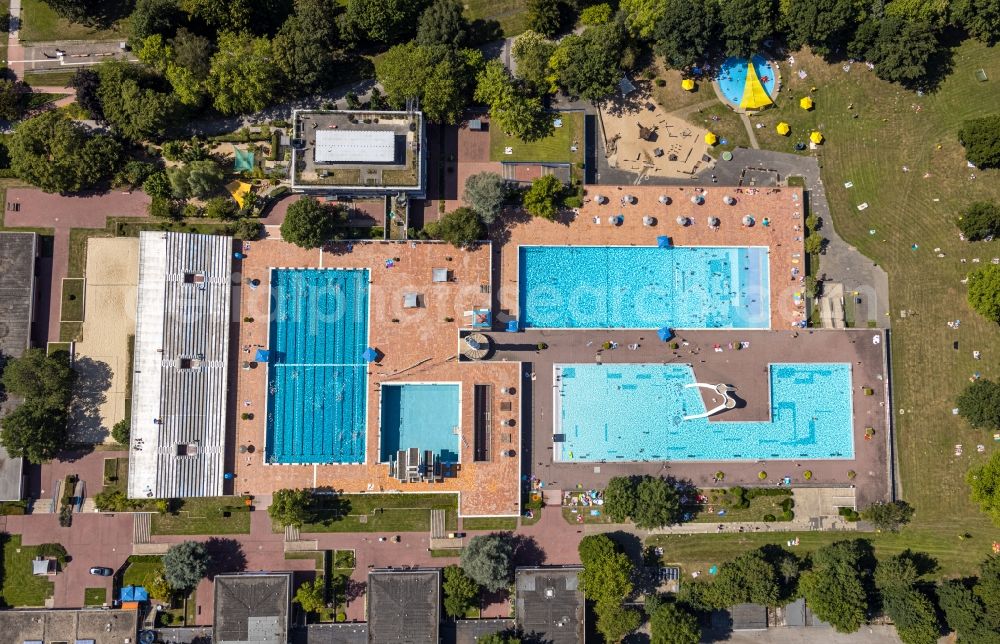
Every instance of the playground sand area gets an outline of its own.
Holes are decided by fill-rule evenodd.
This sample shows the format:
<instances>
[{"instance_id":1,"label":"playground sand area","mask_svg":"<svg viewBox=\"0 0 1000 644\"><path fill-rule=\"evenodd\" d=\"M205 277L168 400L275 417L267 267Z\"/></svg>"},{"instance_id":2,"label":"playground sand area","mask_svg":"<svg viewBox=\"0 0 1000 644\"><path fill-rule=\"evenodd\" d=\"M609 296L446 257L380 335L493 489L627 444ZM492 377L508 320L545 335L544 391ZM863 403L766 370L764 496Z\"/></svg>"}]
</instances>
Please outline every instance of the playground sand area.
<instances>
[{"instance_id":1,"label":"playground sand area","mask_svg":"<svg viewBox=\"0 0 1000 644\"><path fill-rule=\"evenodd\" d=\"M707 131L673 114L667 112L648 95L644 94L624 100L619 100L605 105L600 112L605 151L609 166L636 173L641 176L690 179L696 172L714 161L706 159L710 149L703 139Z\"/></svg>"}]
</instances>

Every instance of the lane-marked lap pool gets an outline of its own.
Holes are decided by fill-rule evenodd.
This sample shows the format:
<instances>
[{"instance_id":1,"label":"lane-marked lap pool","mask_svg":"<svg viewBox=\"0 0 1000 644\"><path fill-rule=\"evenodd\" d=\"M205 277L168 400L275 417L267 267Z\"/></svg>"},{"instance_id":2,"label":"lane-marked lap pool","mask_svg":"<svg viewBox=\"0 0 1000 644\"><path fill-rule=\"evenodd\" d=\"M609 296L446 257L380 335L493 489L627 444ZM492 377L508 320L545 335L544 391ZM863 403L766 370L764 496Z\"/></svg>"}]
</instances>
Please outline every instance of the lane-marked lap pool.
<instances>
[{"instance_id":1,"label":"lane-marked lap pool","mask_svg":"<svg viewBox=\"0 0 1000 644\"><path fill-rule=\"evenodd\" d=\"M764 329L771 328L768 247L676 247L520 246L519 251L519 307L522 327L527 328L657 328L692 329L715 328Z\"/></svg>"},{"instance_id":2,"label":"lane-marked lap pool","mask_svg":"<svg viewBox=\"0 0 1000 644\"><path fill-rule=\"evenodd\" d=\"M271 269L271 310L269 323L268 402L265 454L269 463L360 463L365 461L367 372L362 356L367 344L368 328L368 271L332 269Z\"/></svg>"},{"instance_id":3,"label":"lane-marked lap pool","mask_svg":"<svg viewBox=\"0 0 1000 644\"><path fill-rule=\"evenodd\" d=\"M851 365L846 363L782 363L769 365L771 420L742 422L710 420L706 418L683 420L687 417L707 411L699 388L683 386L696 382L690 365L628 364L558 364L554 366L554 460L564 462L637 461L716 461L818 459L854 459Z\"/></svg>"}]
</instances>

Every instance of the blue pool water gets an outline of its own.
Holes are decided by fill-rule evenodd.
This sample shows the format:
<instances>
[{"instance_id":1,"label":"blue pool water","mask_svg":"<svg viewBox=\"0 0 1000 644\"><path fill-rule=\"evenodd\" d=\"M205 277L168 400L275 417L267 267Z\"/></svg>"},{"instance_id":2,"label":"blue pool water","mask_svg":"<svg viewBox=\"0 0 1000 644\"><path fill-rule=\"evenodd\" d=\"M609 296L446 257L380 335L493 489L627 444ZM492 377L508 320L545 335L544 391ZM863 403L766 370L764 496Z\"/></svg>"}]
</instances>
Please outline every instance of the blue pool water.
<instances>
[{"instance_id":1,"label":"blue pool water","mask_svg":"<svg viewBox=\"0 0 1000 644\"><path fill-rule=\"evenodd\" d=\"M386 462L400 449L417 448L422 451L430 450L441 462L459 463L459 437L455 431L459 424L460 385L456 384L383 384L381 388L381 461Z\"/></svg>"},{"instance_id":2,"label":"blue pool water","mask_svg":"<svg viewBox=\"0 0 1000 644\"><path fill-rule=\"evenodd\" d=\"M366 348L368 329L368 270L307 269L303 270L271 269L271 311L269 324L268 403L266 458L272 463L359 463L365 461L366 395L367 388L366 367L361 356Z\"/></svg>"},{"instance_id":3,"label":"blue pool water","mask_svg":"<svg viewBox=\"0 0 1000 644\"><path fill-rule=\"evenodd\" d=\"M677 329L729 328L765 329L770 327L768 251L767 247L668 247L521 246L519 250L519 307L522 326L528 328L658 328L666 326Z\"/></svg>"},{"instance_id":4,"label":"blue pool water","mask_svg":"<svg viewBox=\"0 0 1000 644\"><path fill-rule=\"evenodd\" d=\"M703 419L683 420L683 416L704 413L706 409L700 390L683 386L696 381L690 365L622 364L602 365L594 364L556 365L557 388L556 394L555 460L565 462L622 461L699 461L801 459L850 459L854 457L851 367L847 363L770 364L770 421L737 422Z\"/></svg>"},{"instance_id":5,"label":"blue pool water","mask_svg":"<svg viewBox=\"0 0 1000 644\"><path fill-rule=\"evenodd\" d=\"M746 58L729 57L722 63L717 78L721 90L726 99L735 106L739 107L743 96L747 73L748 63ZM768 95L773 99L776 75L771 63L758 54L751 57L756 73Z\"/></svg>"}]
</instances>

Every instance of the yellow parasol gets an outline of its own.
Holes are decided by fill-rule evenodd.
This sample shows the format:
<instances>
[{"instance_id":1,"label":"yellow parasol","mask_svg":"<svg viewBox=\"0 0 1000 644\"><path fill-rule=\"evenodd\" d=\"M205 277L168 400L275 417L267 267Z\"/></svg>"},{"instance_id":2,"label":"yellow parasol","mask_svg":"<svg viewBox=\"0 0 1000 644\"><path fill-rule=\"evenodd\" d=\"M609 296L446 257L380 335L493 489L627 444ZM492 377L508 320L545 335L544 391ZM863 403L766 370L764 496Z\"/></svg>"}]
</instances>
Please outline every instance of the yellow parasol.
<instances>
[{"instance_id":1,"label":"yellow parasol","mask_svg":"<svg viewBox=\"0 0 1000 644\"><path fill-rule=\"evenodd\" d=\"M705 143L710 146L714 146L717 142L718 138L715 134L711 132L707 132L704 137Z\"/></svg>"},{"instance_id":2,"label":"yellow parasol","mask_svg":"<svg viewBox=\"0 0 1000 644\"><path fill-rule=\"evenodd\" d=\"M810 140L815 144L819 144L823 142L824 138L822 134L818 131L813 131L810 135Z\"/></svg>"},{"instance_id":3,"label":"yellow parasol","mask_svg":"<svg viewBox=\"0 0 1000 644\"><path fill-rule=\"evenodd\" d=\"M802 98L799 103L801 108L805 110L811 110L814 106L814 102L812 98L807 96Z\"/></svg>"},{"instance_id":4,"label":"yellow parasol","mask_svg":"<svg viewBox=\"0 0 1000 644\"><path fill-rule=\"evenodd\" d=\"M681 84L682 88L687 91L693 91L695 87L695 83L693 79L684 79Z\"/></svg>"},{"instance_id":5,"label":"yellow parasol","mask_svg":"<svg viewBox=\"0 0 1000 644\"><path fill-rule=\"evenodd\" d=\"M779 122L776 127L777 133L783 136L786 136L790 133L791 129L789 124L785 122Z\"/></svg>"}]
</instances>

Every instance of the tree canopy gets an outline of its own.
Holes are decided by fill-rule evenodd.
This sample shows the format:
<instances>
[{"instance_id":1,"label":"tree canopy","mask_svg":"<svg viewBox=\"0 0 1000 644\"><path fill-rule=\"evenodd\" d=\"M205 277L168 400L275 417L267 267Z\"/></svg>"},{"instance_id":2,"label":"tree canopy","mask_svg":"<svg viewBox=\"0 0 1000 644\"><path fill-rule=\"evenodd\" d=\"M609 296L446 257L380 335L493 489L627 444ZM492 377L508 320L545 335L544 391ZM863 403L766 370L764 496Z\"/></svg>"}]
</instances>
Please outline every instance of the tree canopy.
<instances>
[{"instance_id":1,"label":"tree canopy","mask_svg":"<svg viewBox=\"0 0 1000 644\"><path fill-rule=\"evenodd\" d=\"M281 235L284 240L304 248L318 248L326 242L336 238L347 220L346 210L341 206L333 206L322 204L314 198L306 196L299 199L289 206L284 221L281 226Z\"/></svg>"},{"instance_id":2,"label":"tree canopy","mask_svg":"<svg viewBox=\"0 0 1000 644\"><path fill-rule=\"evenodd\" d=\"M470 208L460 207L442 216L440 220L426 224L424 228L425 233L432 238L448 242L457 248L466 248L471 247L486 237L486 230L479 214Z\"/></svg>"},{"instance_id":3,"label":"tree canopy","mask_svg":"<svg viewBox=\"0 0 1000 644\"><path fill-rule=\"evenodd\" d=\"M48 192L74 192L94 187L110 178L116 170L122 156L121 146L110 136L99 134L92 134L61 112L53 110L21 122L16 128L9 144L11 167L18 177Z\"/></svg>"},{"instance_id":4,"label":"tree canopy","mask_svg":"<svg viewBox=\"0 0 1000 644\"><path fill-rule=\"evenodd\" d=\"M972 500L977 503L982 511L990 516L994 523L1000 527L1000 452L994 452L988 461L981 465L972 467L967 474L967 482L970 486Z\"/></svg>"},{"instance_id":5,"label":"tree canopy","mask_svg":"<svg viewBox=\"0 0 1000 644\"><path fill-rule=\"evenodd\" d=\"M312 519L312 492L307 489L281 489L274 492L271 504L268 508L268 514L272 521L283 527L291 526L299 528Z\"/></svg>"},{"instance_id":6,"label":"tree canopy","mask_svg":"<svg viewBox=\"0 0 1000 644\"><path fill-rule=\"evenodd\" d=\"M445 612L448 616L456 619L465 617L469 609L474 607L480 592L480 586L460 567L453 564L444 568L443 574L444 578L442 588L444 595L444 606Z\"/></svg>"},{"instance_id":7,"label":"tree canopy","mask_svg":"<svg viewBox=\"0 0 1000 644\"><path fill-rule=\"evenodd\" d=\"M347 57L343 50L335 17L338 12L338 3L334 0L297 0L295 11L283 24L272 42L274 61L284 78L288 79L293 94L304 95L325 89L336 81L339 68Z\"/></svg>"},{"instance_id":8,"label":"tree canopy","mask_svg":"<svg viewBox=\"0 0 1000 644\"><path fill-rule=\"evenodd\" d=\"M207 86L213 100L213 106L220 112L228 115L261 111L269 105L277 92L281 79L273 60L271 42L265 37L254 37L247 33L223 32L219 34L217 52L212 56Z\"/></svg>"},{"instance_id":9,"label":"tree canopy","mask_svg":"<svg viewBox=\"0 0 1000 644\"><path fill-rule=\"evenodd\" d=\"M490 224L499 216L508 197L510 190L502 176L494 172L481 172L468 177L465 184L463 199L479 216L484 224Z\"/></svg>"},{"instance_id":10,"label":"tree canopy","mask_svg":"<svg viewBox=\"0 0 1000 644\"><path fill-rule=\"evenodd\" d=\"M550 220L554 220L559 210L559 205L564 189L562 182L554 175L544 175L533 180L532 184L523 197L523 205L528 214Z\"/></svg>"},{"instance_id":11,"label":"tree canopy","mask_svg":"<svg viewBox=\"0 0 1000 644\"><path fill-rule=\"evenodd\" d=\"M875 526L877 530L897 532L899 527L906 524L911 520L914 510L909 504L902 500L897 500L888 502L875 502L862 511L861 517Z\"/></svg>"},{"instance_id":12,"label":"tree canopy","mask_svg":"<svg viewBox=\"0 0 1000 644\"><path fill-rule=\"evenodd\" d=\"M491 125L498 127L505 133L525 141L537 140L549 135L552 130L552 119L539 98L531 95L515 81L503 63L498 60L490 60L477 75L474 97L475 100L489 105Z\"/></svg>"},{"instance_id":13,"label":"tree canopy","mask_svg":"<svg viewBox=\"0 0 1000 644\"><path fill-rule=\"evenodd\" d=\"M869 596L870 576L874 563L870 544L861 540L844 540L817 549L812 556L812 569L802 574L799 585L800 590L816 616L832 625L838 631L844 633L854 633L866 619L871 600Z\"/></svg>"},{"instance_id":14,"label":"tree canopy","mask_svg":"<svg viewBox=\"0 0 1000 644\"><path fill-rule=\"evenodd\" d=\"M512 48L512 53L516 66L517 78L522 81L537 95L549 93L552 88L549 71L549 61L556 49L556 44L538 33L531 31L526 31L515 39Z\"/></svg>"},{"instance_id":15,"label":"tree canopy","mask_svg":"<svg viewBox=\"0 0 1000 644\"><path fill-rule=\"evenodd\" d=\"M179 101L174 93L158 91L155 87L160 81L156 76L147 72L142 66L122 61L107 61L97 66L100 85L97 92L103 117L121 136L135 142L160 139L177 115Z\"/></svg>"},{"instance_id":16,"label":"tree canopy","mask_svg":"<svg viewBox=\"0 0 1000 644\"><path fill-rule=\"evenodd\" d=\"M966 120L959 131L958 137L965 149L967 160L981 168L995 168L1000 167L1000 114L994 114L980 118Z\"/></svg>"},{"instance_id":17,"label":"tree canopy","mask_svg":"<svg viewBox=\"0 0 1000 644\"><path fill-rule=\"evenodd\" d=\"M668 3L661 0L621 0L619 4L620 11L625 14L626 24L631 35L643 38L648 38L652 37L657 24L670 10Z\"/></svg>"},{"instance_id":18,"label":"tree canopy","mask_svg":"<svg viewBox=\"0 0 1000 644\"><path fill-rule=\"evenodd\" d=\"M938 641L940 628L935 607L925 594L915 587L919 574L913 559L913 553L906 551L899 554L891 556L878 562L874 576L875 584L881 596L883 611L893 620L901 640L907 644L934 644Z\"/></svg>"},{"instance_id":19,"label":"tree canopy","mask_svg":"<svg viewBox=\"0 0 1000 644\"><path fill-rule=\"evenodd\" d=\"M962 24L973 37L990 46L1000 42L1000 5L994 0L952 0L952 10L959 18Z\"/></svg>"},{"instance_id":20,"label":"tree canopy","mask_svg":"<svg viewBox=\"0 0 1000 644\"><path fill-rule=\"evenodd\" d=\"M775 0L720 0L720 12L721 34L724 40L727 55L747 58L759 52L764 42L775 34L777 23L777 5Z\"/></svg>"},{"instance_id":21,"label":"tree canopy","mask_svg":"<svg viewBox=\"0 0 1000 644\"><path fill-rule=\"evenodd\" d=\"M175 166L167 169L167 175L170 181L174 197L181 199L191 197L206 198L222 186L224 172L216 162L210 159L190 161L182 166Z\"/></svg>"},{"instance_id":22,"label":"tree canopy","mask_svg":"<svg viewBox=\"0 0 1000 644\"><path fill-rule=\"evenodd\" d=\"M927 22L911 20L898 16L887 16L877 19L873 17L860 25L849 48L850 54L874 64L876 75L881 79L909 86L924 80L928 75L928 66L939 46L936 34ZM898 46L903 42L907 43L905 47Z\"/></svg>"},{"instance_id":23,"label":"tree canopy","mask_svg":"<svg viewBox=\"0 0 1000 644\"><path fill-rule=\"evenodd\" d=\"M487 535L481 535L473 537L461 554L461 566L471 579L491 592L496 592L507 588L513 580L513 545L511 535L502 533L492 533Z\"/></svg>"},{"instance_id":24,"label":"tree canopy","mask_svg":"<svg viewBox=\"0 0 1000 644\"><path fill-rule=\"evenodd\" d=\"M563 28L563 13L568 12L568 8L562 0L527 0L527 24L529 29L548 37L555 37Z\"/></svg>"},{"instance_id":25,"label":"tree canopy","mask_svg":"<svg viewBox=\"0 0 1000 644\"><path fill-rule=\"evenodd\" d=\"M709 589L709 600L720 609L742 603L755 603L767 606L776 606L781 595L781 587L775 567L767 558L761 548L740 554L720 566L718 572Z\"/></svg>"},{"instance_id":26,"label":"tree canopy","mask_svg":"<svg viewBox=\"0 0 1000 644\"><path fill-rule=\"evenodd\" d=\"M665 0L663 14L654 27L654 51L663 57L668 66L681 70L689 68L704 60L719 39L719 24L717 4L710 0Z\"/></svg>"},{"instance_id":27,"label":"tree canopy","mask_svg":"<svg viewBox=\"0 0 1000 644\"><path fill-rule=\"evenodd\" d=\"M171 546L163 557L164 577L171 588L180 591L185 591L195 587L205 575L210 561L210 557L203 543L192 541L186 541Z\"/></svg>"},{"instance_id":28,"label":"tree canopy","mask_svg":"<svg viewBox=\"0 0 1000 644\"><path fill-rule=\"evenodd\" d=\"M789 39L793 45L805 44L810 46L814 52L822 56L828 56L836 50L843 50L847 45L855 27L856 7L853 0L793 0L780 3L784 13L782 22Z\"/></svg>"},{"instance_id":29,"label":"tree canopy","mask_svg":"<svg viewBox=\"0 0 1000 644\"><path fill-rule=\"evenodd\" d=\"M632 593L633 587L631 578L634 567L627 554L623 552L611 538L603 534L584 536L578 547L580 558L584 569L580 576L580 582L586 597L599 604L619 604Z\"/></svg>"},{"instance_id":30,"label":"tree canopy","mask_svg":"<svg viewBox=\"0 0 1000 644\"><path fill-rule=\"evenodd\" d=\"M419 45L431 46L436 45L445 45L455 48L461 48L470 44L470 24L464 16L462 4L456 0L435 0L420 16L415 41Z\"/></svg>"},{"instance_id":31,"label":"tree canopy","mask_svg":"<svg viewBox=\"0 0 1000 644\"><path fill-rule=\"evenodd\" d=\"M991 265L968 274L968 300L971 307L988 319L994 322L1000 323L1000 266Z\"/></svg>"},{"instance_id":32,"label":"tree canopy","mask_svg":"<svg viewBox=\"0 0 1000 644\"><path fill-rule=\"evenodd\" d=\"M420 99L422 109L431 122L453 124L460 122L469 100L478 71L482 65L482 54L477 50L466 49L455 50L445 45L426 46L410 42L392 48L376 60L375 69L377 78L381 82L388 100L393 107L402 108L408 98Z\"/></svg>"},{"instance_id":33,"label":"tree canopy","mask_svg":"<svg viewBox=\"0 0 1000 644\"><path fill-rule=\"evenodd\" d=\"M636 483L629 477L612 477L603 491L604 504L603 508L606 515L613 521L617 523L623 523L635 514L637 501L636 492Z\"/></svg>"},{"instance_id":34,"label":"tree canopy","mask_svg":"<svg viewBox=\"0 0 1000 644\"><path fill-rule=\"evenodd\" d=\"M622 53L625 48L624 28L616 22L587 29L578 35L571 34L560 40L550 61L550 67L558 82L569 94L593 101L601 100L615 93L622 75Z\"/></svg>"},{"instance_id":35,"label":"tree canopy","mask_svg":"<svg viewBox=\"0 0 1000 644\"><path fill-rule=\"evenodd\" d=\"M1000 205L991 201L981 201L970 204L957 219L956 223L965 238L970 241L978 241L988 237L1000 236Z\"/></svg>"},{"instance_id":36,"label":"tree canopy","mask_svg":"<svg viewBox=\"0 0 1000 644\"><path fill-rule=\"evenodd\" d=\"M649 611L651 635L650 644L698 644L701 640L701 629L697 617L672 602L661 602Z\"/></svg>"},{"instance_id":37,"label":"tree canopy","mask_svg":"<svg viewBox=\"0 0 1000 644\"><path fill-rule=\"evenodd\" d=\"M24 458L34 463L44 463L54 458L66 442L67 434L68 413L66 409L49 407L39 400L30 399L23 402L0 420L0 442L11 456Z\"/></svg>"},{"instance_id":38,"label":"tree canopy","mask_svg":"<svg viewBox=\"0 0 1000 644\"><path fill-rule=\"evenodd\" d=\"M417 27L418 17L428 4L428 0L349 0L347 4L345 23L349 31L353 33L355 38L361 41L377 44L388 45L404 41L414 34Z\"/></svg>"},{"instance_id":39,"label":"tree canopy","mask_svg":"<svg viewBox=\"0 0 1000 644\"><path fill-rule=\"evenodd\" d=\"M318 577L311 581L305 581L298 587L292 601L299 604L303 611L307 613L313 613L318 612L325 607L325 581L322 577Z\"/></svg>"},{"instance_id":40,"label":"tree canopy","mask_svg":"<svg viewBox=\"0 0 1000 644\"><path fill-rule=\"evenodd\" d=\"M645 475L633 477L615 477L610 480L605 492L605 511L614 521L623 521L629 518L640 528L653 528L662 527L677 522L680 516L680 503L678 494L673 485L663 478Z\"/></svg>"},{"instance_id":41,"label":"tree canopy","mask_svg":"<svg viewBox=\"0 0 1000 644\"><path fill-rule=\"evenodd\" d=\"M0 78L0 120L14 121L23 117L27 110L32 89L22 81L8 78Z\"/></svg>"}]
</instances>

